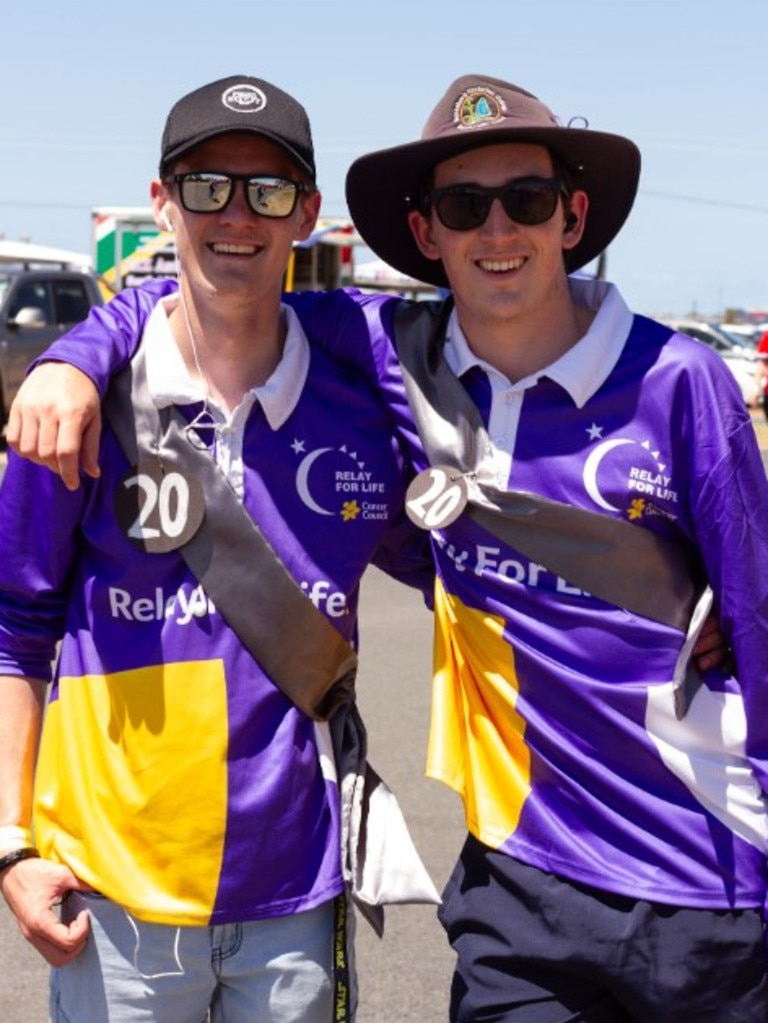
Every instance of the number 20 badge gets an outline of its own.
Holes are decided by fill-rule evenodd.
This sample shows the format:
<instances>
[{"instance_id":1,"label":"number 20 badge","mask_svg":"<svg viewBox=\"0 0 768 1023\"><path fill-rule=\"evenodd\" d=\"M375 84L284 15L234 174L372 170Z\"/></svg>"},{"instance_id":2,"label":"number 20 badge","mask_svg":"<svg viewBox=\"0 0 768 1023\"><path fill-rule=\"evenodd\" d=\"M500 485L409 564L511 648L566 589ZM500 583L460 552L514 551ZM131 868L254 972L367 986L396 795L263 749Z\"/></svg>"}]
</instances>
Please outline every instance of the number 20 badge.
<instances>
[{"instance_id":1,"label":"number 20 badge","mask_svg":"<svg viewBox=\"0 0 768 1023\"><path fill-rule=\"evenodd\" d=\"M435 530L444 528L454 522L462 513L468 502L468 485L465 477L459 470L446 466L432 466L418 474L408 488L405 501L406 511L411 521L418 526L426 530Z\"/></svg>"},{"instance_id":2,"label":"number 20 badge","mask_svg":"<svg viewBox=\"0 0 768 1023\"><path fill-rule=\"evenodd\" d=\"M159 459L141 461L122 477L115 492L114 507L117 522L124 535L139 548L149 553L165 553L180 548L194 536L203 521L205 510L205 501L202 487L197 478L170 467Z\"/></svg>"}]
</instances>

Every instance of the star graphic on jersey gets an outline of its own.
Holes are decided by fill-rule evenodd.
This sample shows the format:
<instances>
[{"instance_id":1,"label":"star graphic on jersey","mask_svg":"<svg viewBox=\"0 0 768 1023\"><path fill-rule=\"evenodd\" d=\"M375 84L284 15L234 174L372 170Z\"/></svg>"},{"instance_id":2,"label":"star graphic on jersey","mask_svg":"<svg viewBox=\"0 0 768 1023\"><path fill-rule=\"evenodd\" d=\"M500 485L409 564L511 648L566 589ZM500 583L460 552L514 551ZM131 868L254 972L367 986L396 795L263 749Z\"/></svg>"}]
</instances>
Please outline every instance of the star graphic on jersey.
<instances>
[{"instance_id":1,"label":"star graphic on jersey","mask_svg":"<svg viewBox=\"0 0 768 1023\"><path fill-rule=\"evenodd\" d=\"M651 445L649 441L643 441L640 446L647 450L655 460L658 466L660 472L664 472L666 469L666 464L660 461L660 451L652 451Z\"/></svg>"},{"instance_id":2,"label":"star graphic on jersey","mask_svg":"<svg viewBox=\"0 0 768 1023\"><path fill-rule=\"evenodd\" d=\"M594 440L601 439L603 434L604 427L598 425L594 423L587 429L587 432L590 440Z\"/></svg>"},{"instance_id":3,"label":"star graphic on jersey","mask_svg":"<svg viewBox=\"0 0 768 1023\"><path fill-rule=\"evenodd\" d=\"M305 442L297 439L295 439L291 446L295 454L304 453L305 449Z\"/></svg>"},{"instance_id":4,"label":"star graphic on jersey","mask_svg":"<svg viewBox=\"0 0 768 1023\"><path fill-rule=\"evenodd\" d=\"M358 460L357 452L352 452L348 450L347 446L346 444L341 446L339 450L349 455L349 457L356 461L361 471L365 469L365 462Z\"/></svg>"}]
</instances>

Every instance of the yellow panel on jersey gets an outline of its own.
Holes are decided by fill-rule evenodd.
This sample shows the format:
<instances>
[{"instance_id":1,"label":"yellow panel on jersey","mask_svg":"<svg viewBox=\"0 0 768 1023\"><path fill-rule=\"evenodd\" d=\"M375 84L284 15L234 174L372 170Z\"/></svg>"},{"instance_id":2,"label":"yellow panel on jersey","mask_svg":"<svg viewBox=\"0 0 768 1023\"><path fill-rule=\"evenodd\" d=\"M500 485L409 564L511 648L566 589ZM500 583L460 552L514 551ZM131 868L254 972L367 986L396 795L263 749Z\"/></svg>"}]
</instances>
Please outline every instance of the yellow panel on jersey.
<instances>
[{"instance_id":1,"label":"yellow panel on jersey","mask_svg":"<svg viewBox=\"0 0 768 1023\"><path fill-rule=\"evenodd\" d=\"M516 828L530 785L530 756L524 740L525 723L516 711L518 689L513 650L503 636L503 619L469 607L445 591L438 579L435 596L435 639L433 697L427 769L428 775L447 784L463 797L468 829L484 844L498 848Z\"/></svg>"},{"instance_id":2,"label":"yellow panel on jersey","mask_svg":"<svg viewBox=\"0 0 768 1023\"><path fill-rule=\"evenodd\" d=\"M36 784L35 838L42 855L66 862L81 879L145 920L150 905L154 923L207 924L214 903L220 874L227 810L227 713L224 669L221 660L160 665L110 675L60 679L59 698L48 708Z\"/></svg>"}]
</instances>

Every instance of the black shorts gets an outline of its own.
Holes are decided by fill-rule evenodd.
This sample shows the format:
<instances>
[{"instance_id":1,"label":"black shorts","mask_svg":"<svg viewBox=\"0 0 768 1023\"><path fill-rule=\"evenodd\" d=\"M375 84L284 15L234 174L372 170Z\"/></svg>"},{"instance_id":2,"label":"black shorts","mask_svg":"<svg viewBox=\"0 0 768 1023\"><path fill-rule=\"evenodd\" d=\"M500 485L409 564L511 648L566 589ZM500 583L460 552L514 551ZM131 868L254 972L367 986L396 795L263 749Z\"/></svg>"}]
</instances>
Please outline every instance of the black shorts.
<instances>
[{"instance_id":1,"label":"black shorts","mask_svg":"<svg viewBox=\"0 0 768 1023\"><path fill-rule=\"evenodd\" d=\"M631 1023L766 1023L768 1016L765 933L761 909L713 910L674 907L606 893L533 868L484 846L470 835L447 886L439 916L457 956L451 994L451 1023L513 1023Z\"/></svg>"}]
</instances>

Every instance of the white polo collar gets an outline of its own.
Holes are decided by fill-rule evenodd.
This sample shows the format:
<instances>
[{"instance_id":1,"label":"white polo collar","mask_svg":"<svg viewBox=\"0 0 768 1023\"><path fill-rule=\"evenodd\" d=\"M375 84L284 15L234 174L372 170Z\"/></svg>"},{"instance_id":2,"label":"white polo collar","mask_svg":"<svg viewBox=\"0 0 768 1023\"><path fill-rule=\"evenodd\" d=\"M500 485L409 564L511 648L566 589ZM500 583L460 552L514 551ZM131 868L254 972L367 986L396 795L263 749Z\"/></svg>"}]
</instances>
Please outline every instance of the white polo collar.
<instances>
[{"instance_id":1,"label":"white polo collar","mask_svg":"<svg viewBox=\"0 0 768 1023\"><path fill-rule=\"evenodd\" d=\"M577 407L582 407L603 384L617 364L631 329L633 316L615 286L607 282L572 277L568 280L574 302L597 312L586 334L560 358L535 373L513 384L496 369L473 353L460 326L456 309L451 314L446 333L445 358L455 375L460 376L475 366L484 370L490 378L493 391L508 390L522 391L536 385L543 376L553 380L568 392Z\"/></svg>"},{"instance_id":2,"label":"white polo collar","mask_svg":"<svg viewBox=\"0 0 768 1023\"><path fill-rule=\"evenodd\" d=\"M142 342L145 346L148 389L153 403L159 408L173 404L182 405L200 402L207 398L202 385L190 376L171 332L168 317L179 299L173 294L160 301L155 307L145 327ZM305 383L310 363L310 351L306 336L293 309L282 303L281 314L287 327L285 345L280 362L265 384L251 389L241 404L251 405L255 401L259 402L272 429L276 430L284 424L297 405ZM209 397L208 404L212 411L225 422L227 418L214 400Z\"/></svg>"}]
</instances>

